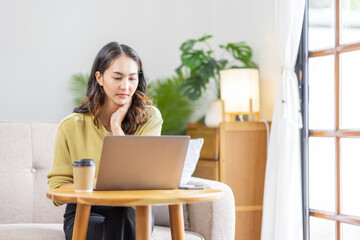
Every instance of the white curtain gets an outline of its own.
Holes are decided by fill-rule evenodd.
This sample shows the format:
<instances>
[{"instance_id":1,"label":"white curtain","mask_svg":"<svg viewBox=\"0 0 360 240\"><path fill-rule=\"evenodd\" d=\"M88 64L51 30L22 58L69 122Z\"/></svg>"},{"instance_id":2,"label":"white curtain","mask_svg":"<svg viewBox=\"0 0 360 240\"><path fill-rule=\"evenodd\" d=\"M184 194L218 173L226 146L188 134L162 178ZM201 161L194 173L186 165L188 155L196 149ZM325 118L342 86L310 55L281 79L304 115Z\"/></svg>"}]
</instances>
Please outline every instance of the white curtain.
<instances>
[{"instance_id":1,"label":"white curtain","mask_svg":"<svg viewBox=\"0 0 360 240\"><path fill-rule=\"evenodd\" d=\"M275 8L276 30L278 41L278 48L282 66L282 75L279 86L273 114L266 169L263 209L261 239L264 240L303 240L303 223L302 200L300 147L300 128L302 128L300 111L298 81L294 69L296 61L301 33L305 4L305 0L275 0Z\"/></svg>"}]
</instances>

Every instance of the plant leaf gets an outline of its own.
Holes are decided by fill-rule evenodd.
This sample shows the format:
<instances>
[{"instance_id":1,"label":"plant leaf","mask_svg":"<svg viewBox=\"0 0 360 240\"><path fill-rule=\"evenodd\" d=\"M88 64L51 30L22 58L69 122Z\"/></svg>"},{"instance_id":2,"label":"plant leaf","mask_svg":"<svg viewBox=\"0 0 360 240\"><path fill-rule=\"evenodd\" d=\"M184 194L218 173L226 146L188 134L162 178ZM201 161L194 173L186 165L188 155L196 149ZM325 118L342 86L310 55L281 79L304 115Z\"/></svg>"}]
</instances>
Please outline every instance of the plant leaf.
<instances>
[{"instance_id":1,"label":"plant leaf","mask_svg":"<svg viewBox=\"0 0 360 240\"><path fill-rule=\"evenodd\" d=\"M202 80L203 78L203 82L207 84L209 81L209 79L214 77L216 68L218 66L214 66L214 63L211 61L209 61L203 64L199 67L199 73Z\"/></svg>"},{"instance_id":2,"label":"plant leaf","mask_svg":"<svg viewBox=\"0 0 360 240\"><path fill-rule=\"evenodd\" d=\"M73 102L75 106L79 106L80 105L82 100L86 95L87 86L89 78L89 74L79 73L72 75L70 81L70 92L72 93L73 97Z\"/></svg>"},{"instance_id":3,"label":"plant leaf","mask_svg":"<svg viewBox=\"0 0 360 240\"><path fill-rule=\"evenodd\" d=\"M219 64L220 69L225 69L226 65L228 64L228 60L224 59L218 61L218 66Z\"/></svg>"},{"instance_id":4,"label":"plant leaf","mask_svg":"<svg viewBox=\"0 0 360 240\"><path fill-rule=\"evenodd\" d=\"M248 68L254 68L258 69L258 65L251 60L250 60L246 62L245 63L245 67Z\"/></svg>"},{"instance_id":5,"label":"plant leaf","mask_svg":"<svg viewBox=\"0 0 360 240\"><path fill-rule=\"evenodd\" d=\"M184 66L188 67L191 71L199 67L203 62L206 57L202 51L198 50L197 51L187 52L183 53L181 56L181 60Z\"/></svg>"},{"instance_id":6,"label":"plant leaf","mask_svg":"<svg viewBox=\"0 0 360 240\"><path fill-rule=\"evenodd\" d=\"M191 75L189 78L188 77L185 81L180 87L180 88L184 95L188 97L191 100L197 100L201 95L203 90L206 90L206 84L208 83L208 79L205 79L201 78L199 73Z\"/></svg>"},{"instance_id":7,"label":"plant leaf","mask_svg":"<svg viewBox=\"0 0 360 240\"><path fill-rule=\"evenodd\" d=\"M196 42L196 40L191 39L187 41L186 41L180 46L180 50L183 52L187 52L191 50Z\"/></svg>"},{"instance_id":8,"label":"plant leaf","mask_svg":"<svg viewBox=\"0 0 360 240\"><path fill-rule=\"evenodd\" d=\"M219 46L226 49L225 50L232 54L233 57L238 60L244 63L245 67L253 68L257 68L257 65L251 60L252 56L252 50L250 46L249 46L244 42L236 42L234 43L229 43L225 46L221 45Z\"/></svg>"},{"instance_id":9,"label":"plant leaf","mask_svg":"<svg viewBox=\"0 0 360 240\"><path fill-rule=\"evenodd\" d=\"M208 39L212 38L214 36L210 35L204 35L204 36L198 39L197 41L199 42L203 42L207 40Z\"/></svg>"},{"instance_id":10,"label":"plant leaf","mask_svg":"<svg viewBox=\"0 0 360 240\"><path fill-rule=\"evenodd\" d=\"M213 52L213 50L210 50L206 52L206 54L209 58Z\"/></svg>"}]
</instances>

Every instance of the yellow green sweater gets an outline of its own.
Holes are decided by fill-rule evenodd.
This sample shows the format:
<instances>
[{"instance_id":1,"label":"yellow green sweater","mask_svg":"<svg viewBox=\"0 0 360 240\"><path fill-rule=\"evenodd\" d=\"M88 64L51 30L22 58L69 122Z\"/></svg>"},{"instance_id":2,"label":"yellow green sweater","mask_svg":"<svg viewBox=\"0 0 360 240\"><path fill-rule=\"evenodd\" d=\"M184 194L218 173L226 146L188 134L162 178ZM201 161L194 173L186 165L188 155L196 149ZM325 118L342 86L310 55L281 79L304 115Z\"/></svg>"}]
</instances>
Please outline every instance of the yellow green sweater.
<instances>
[{"instance_id":1,"label":"yellow green sweater","mask_svg":"<svg viewBox=\"0 0 360 240\"><path fill-rule=\"evenodd\" d=\"M103 140L106 135L112 135L112 133L107 131L100 121L100 128L96 127L93 122L93 116L89 113L84 114L80 113L73 113L61 121L58 128L55 142L52 166L47 176L50 189L57 188L63 184L73 182L72 164L77 160L86 158L93 159L96 164L96 171L95 176L97 176ZM155 107L149 105L149 120L138 128L134 135L144 135L159 136L161 133L161 129L163 121L159 110Z\"/></svg>"}]
</instances>

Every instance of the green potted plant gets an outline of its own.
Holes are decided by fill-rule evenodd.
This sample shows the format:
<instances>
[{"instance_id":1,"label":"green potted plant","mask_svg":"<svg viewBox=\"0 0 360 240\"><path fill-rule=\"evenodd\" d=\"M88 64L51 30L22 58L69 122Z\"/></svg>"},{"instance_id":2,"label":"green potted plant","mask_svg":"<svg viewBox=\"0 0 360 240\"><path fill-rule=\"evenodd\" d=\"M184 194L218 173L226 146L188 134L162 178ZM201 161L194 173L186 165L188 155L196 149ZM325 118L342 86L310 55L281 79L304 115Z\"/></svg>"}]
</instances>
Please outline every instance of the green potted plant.
<instances>
[{"instance_id":1,"label":"green potted plant","mask_svg":"<svg viewBox=\"0 0 360 240\"><path fill-rule=\"evenodd\" d=\"M220 71L225 69L234 68L259 68L252 60L252 49L244 42L240 42L228 43L224 45L219 45L220 50L221 49L230 56L231 61L225 58L215 59L214 52L207 40L211 39L213 35L206 35L198 39L191 39L184 42L180 45L181 57L181 65L176 70L178 75L185 79L184 83L182 84L180 88L187 97L192 100L196 100L200 98L202 94L207 88L210 82L213 81L216 87L217 93L217 98L220 99ZM210 115L219 116L222 111L218 109L223 107L220 100L210 103L210 108L218 110L210 111ZM218 118L214 123L208 124L214 126L223 119ZM199 46L201 48L195 48ZM206 115L205 117L205 123L206 121Z\"/></svg>"},{"instance_id":2,"label":"green potted plant","mask_svg":"<svg viewBox=\"0 0 360 240\"><path fill-rule=\"evenodd\" d=\"M218 98L220 98L220 70L231 68L259 68L252 60L252 49L244 42L229 43L225 45L220 45L218 46L230 55L234 59L231 62L226 59L216 59L214 56L214 52L207 40L213 37L212 35L206 35L198 39L191 39L184 42L180 45L181 57L181 65L176 70L177 74L183 77L185 80L181 87L182 90L187 97L192 100L197 100L202 94L211 80L215 81L218 92ZM202 48L195 48L196 45L202 45Z\"/></svg>"}]
</instances>

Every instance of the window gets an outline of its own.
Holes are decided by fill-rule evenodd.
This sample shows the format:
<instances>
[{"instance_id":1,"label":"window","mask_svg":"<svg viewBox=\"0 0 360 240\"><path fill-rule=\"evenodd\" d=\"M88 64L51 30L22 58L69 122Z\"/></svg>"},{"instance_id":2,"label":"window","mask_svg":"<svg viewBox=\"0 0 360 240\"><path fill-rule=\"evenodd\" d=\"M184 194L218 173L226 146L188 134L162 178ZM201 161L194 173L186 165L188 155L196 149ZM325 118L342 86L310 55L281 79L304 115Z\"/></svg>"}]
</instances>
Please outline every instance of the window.
<instances>
[{"instance_id":1,"label":"window","mask_svg":"<svg viewBox=\"0 0 360 240\"><path fill-rule=\"evenodd\" d=\"M306 10L301 51L305 52L304 77L301 81L303 92L302 97L304 120L303 145L305 200L305 233L306 239L315 240L347 240L360 239L360 82L360 0L308 0Z\"/></svg>"}]
</instances>

